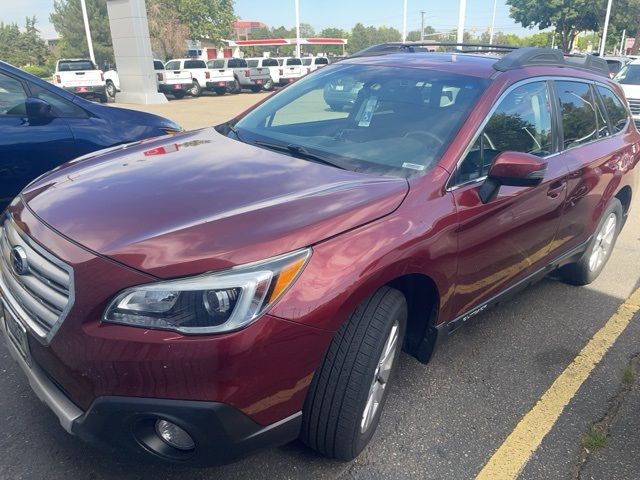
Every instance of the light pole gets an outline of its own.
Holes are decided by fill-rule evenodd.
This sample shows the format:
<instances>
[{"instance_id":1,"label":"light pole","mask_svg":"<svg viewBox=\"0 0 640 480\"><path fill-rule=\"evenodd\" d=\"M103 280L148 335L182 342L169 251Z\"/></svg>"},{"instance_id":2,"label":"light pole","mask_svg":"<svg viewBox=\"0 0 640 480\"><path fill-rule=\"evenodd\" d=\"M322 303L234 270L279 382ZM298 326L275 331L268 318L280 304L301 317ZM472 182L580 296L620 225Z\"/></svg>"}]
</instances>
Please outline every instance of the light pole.
<instances>
[{"instance_id":1,"label":"light pole","mask_svg":"<svg viewBox=\"0 0 640 480\"><path fill-rule=\"evenodd\" d=\"M85 31L89 52L90 58L95 65L95 59L92 41L87 11L85 0L80 0L82 12L84 23Z\"/></svg>"},{"instance_id":2,"label":"light pole","mask_svg":"<svg viewBox=\"0 0 640 480\"><path fill-rule=\"evenodd\" d=\"M491 45L493 44L494 34L495 23L497 4L497 0L494 0L493 5L492 21L490 29L490 35L489 44Z\"/></svg>"},{"instance_id":3,"label":"light pole","mask_svg":"<svg viewBox=\"0 0 640 480\"><path fill-rule=\"evenodd\" d=\"M408 5L407 7L408 0L404 0L403 20L402 41L404 43L406 42L407 36L407 11Z\"/></svg>"},{"instance_id":4,"label":"light pole","mask_svg":"<svg viewBox=\"0 0 640 480\"><path fill-rule=\"evenodd\" d=\"M602 37L601 41L599 54L602 58L604 56L606 44L606 40L607 36L611 10L612 6L612 0L608 0L605 20Z\"/></svg>"},{"instance_id":5,"label":"light pole","mask_svg":"<svg viewBox=\"0 0 640 480\"><path fill-rule=\"evenodd\" d=\"M457 39L457 43L463 43L464 39L464 28L466 9L466 0L459 0L459 15L458 20ZM457 49L462 49L462 47L458 45Z\"/></svg>"},{"instance_id":6,"label":"light pole","mask_svg":"<svg viewBox=\"0 0 640 480\"><path fill-rule=\"evenodd\" d=\"M424 16L426 12L425 11L421 11L421 23L420 40L421 42L424 41Z\"/></svg>"},{"instance_id":7,"label":"light pole","mask_svg":"<svg viewBox=\"0 0 640 480\"><path fill-rule=\"evenodd\" d=\"M295 5L296 27L296 56L298 59L301 55L300 44L300 19L299 0L295 0Z\"/></svg>"}]
</instances>

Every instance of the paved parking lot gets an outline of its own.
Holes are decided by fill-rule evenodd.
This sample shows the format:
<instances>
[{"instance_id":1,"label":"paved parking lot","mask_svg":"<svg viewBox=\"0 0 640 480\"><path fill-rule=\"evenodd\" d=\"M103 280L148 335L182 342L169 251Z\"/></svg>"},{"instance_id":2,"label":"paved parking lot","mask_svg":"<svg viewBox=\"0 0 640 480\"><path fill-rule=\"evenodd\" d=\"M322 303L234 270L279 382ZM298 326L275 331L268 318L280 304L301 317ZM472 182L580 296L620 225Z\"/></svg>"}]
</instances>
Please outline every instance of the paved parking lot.
<instances>
[{"instance_id":1,"label":"paved parking lot","mask_svg":"<svg viewBox=\"0 0 640 480\"><path fill-rule=\"evenodd\" d=\"M143 465L95 449L66 434L46 407L39 402L0 341L0 475L2 479L178 479L363 479L380 478L461 479L474 478L514 429L585 346L640 285L640 200L633 200L632 214L601 277L589 287L576 288L549 277L508 302L481 314L442 345L429 365L423 365L406 355L402 356L397 384L391 394L379 429L370 446L357 460L349 464L323 459L297 443L263 452L237 464L213 469L198 469L162 464ZM635 382L624 382L637 377L636 362L640 352L640 318L637 314L597 365L564 410L520 474L523 479L599 478L637 479L638 446L637 423L640 395ZM143 109L168 116L189 128L220 123L243 110L266 94L186 99ZM609 436L607 447L587 453L582 446L583 437L594 426L606 425Z\"/></svg>"}]
</instances>

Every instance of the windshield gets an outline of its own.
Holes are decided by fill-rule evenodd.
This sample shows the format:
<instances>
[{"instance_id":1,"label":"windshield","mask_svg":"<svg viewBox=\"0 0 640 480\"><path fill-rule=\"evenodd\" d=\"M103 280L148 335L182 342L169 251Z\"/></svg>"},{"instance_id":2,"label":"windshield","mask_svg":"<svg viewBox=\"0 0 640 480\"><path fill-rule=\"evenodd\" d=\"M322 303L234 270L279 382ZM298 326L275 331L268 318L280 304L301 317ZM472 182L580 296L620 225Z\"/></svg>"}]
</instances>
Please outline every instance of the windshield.
<instances>
[{"instance_id":1,"label":"windshield","mask_svg":"<svg viewBox=\"0 0 640 480\"><path fill-rule=\"evenodd\" d=\"M640 85L640 64L628 64L622 68L619 73L615 76L615 80L622 84Z\"/></svg>"},{"instance_id":2,"label":"windshield","mask_svg":"<svg viewBox=\"0 0 640 480\"><path fill-rule=\"evenodd\" d=\"M326 68L293 84L249 113L234 126L238 139L250 143L266 143L283 147L301 147L316 156L322 155L332 163L350 170L407 177L430 170L439 160L489 81L474 77L425 69L336 64Z\"/></svg>"},{"instance_id":3,"label":"windshield","mask_svg":"<svg viewBox=\"0 0 640 480\"><path fill-rule=\"evenodd\" d=\"M204 61L198 60L186 60L184 63L184 68L187 69L206 69L207 67Z\"/></svg>"},{"instance_id":4,"label":"windshield","mask_svg":"<svg viewBox=\"0 0 640 480\"><path fill-rule=\"evenodd\" d=\"M302 65L302 61L298 58L288 58L286 61L286 66L289 66Z\"/></svg>"}]
</instances>

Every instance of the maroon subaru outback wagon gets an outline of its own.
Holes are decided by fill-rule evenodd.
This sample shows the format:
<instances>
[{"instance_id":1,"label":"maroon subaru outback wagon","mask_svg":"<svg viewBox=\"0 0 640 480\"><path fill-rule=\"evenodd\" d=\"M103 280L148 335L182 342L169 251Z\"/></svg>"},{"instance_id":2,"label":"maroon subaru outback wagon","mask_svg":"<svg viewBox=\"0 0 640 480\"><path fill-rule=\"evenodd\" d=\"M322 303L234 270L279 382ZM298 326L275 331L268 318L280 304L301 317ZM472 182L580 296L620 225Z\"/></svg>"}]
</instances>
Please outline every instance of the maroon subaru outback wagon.
<instances>
[{"instance_id":1,"label":"maroon subaru outback wagon","mask_svg":"<svg viewBox=\"0 0 640 480\"><path fill-rule=\"evenodd\" d=\"M382 45L309 75L224 125L104 151L78 159L34 181L9 207L0 226L0 286L3 330L12 355L25 372L35 393L53 410L66 430L87 440L174 461L206 465L233 461L263 446L282 444L298 438L324 455L349 461L360 453L375 432L393 377L401 348L426 363L439 342L483 310L551 272L577 286L592 282L604 268L628 213L637 178L640 139L619 86L608 78L607 65L596 57L566 58L557 50L521 49L499 56L459 52L428 53L416 45Z\"/></svg>"}]
</instances>

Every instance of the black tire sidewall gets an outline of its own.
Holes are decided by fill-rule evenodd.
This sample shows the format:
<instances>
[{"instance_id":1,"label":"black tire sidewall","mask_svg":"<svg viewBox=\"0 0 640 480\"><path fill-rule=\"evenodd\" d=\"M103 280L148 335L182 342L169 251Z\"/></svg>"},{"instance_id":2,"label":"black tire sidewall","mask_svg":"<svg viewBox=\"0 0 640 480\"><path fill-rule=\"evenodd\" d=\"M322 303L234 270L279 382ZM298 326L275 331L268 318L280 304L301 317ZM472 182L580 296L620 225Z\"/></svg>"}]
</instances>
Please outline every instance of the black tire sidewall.
<instances>
[{"instance_id":1,"label":"black tire sidewall","mask_svg":"<svg viewBox=\"0 0 640 480\"><path fill-rule=\"evenodd\" d=\"M106 93L109 97L114 98L115 98L116 94L116 89L114 84L110 81L106 82Z\"/></svg>"},{"instance_id":2,"label":"black tire sidewall","mask_svg":"<svg viewBox=\"0 0 640 480\"><path fill-rule=\"evenodd\" d=\"M193 86L189 93L194 97L198 97L201 95L202 91L198 81L194 80L193 82Z\"/></svg>"},{"instance_id":3,"label":"black tire sidewall","mask_svg":"<svg viewBox=\"0 0 640 480\"><path fill-rule=\"evenodd\" d=\"M399 357L402 349L403 341L406 330L407 319L408 313L406 301L397 305L395 311L390 315L385 327L384 334L379 336L376 341L375 354L372 356L373 360L367 367L368 375L364 379L364 383L358 386L360 391L358 401L360 407L359 411L360 415L357 420L353 434L354 441L353 444L354 448L353 457L357 456L367 445L375 433L388 396L394 382L397 370ZM368 398L371 382L379 359L391 329L396 319L399 323L398 340L392 370L380 404L373 420L368 429L362 434L360 424L362 415Z\"/></svg>"}]
</instances>

